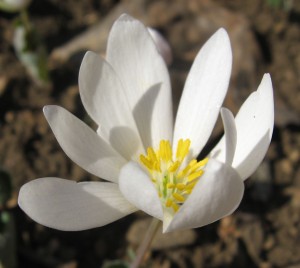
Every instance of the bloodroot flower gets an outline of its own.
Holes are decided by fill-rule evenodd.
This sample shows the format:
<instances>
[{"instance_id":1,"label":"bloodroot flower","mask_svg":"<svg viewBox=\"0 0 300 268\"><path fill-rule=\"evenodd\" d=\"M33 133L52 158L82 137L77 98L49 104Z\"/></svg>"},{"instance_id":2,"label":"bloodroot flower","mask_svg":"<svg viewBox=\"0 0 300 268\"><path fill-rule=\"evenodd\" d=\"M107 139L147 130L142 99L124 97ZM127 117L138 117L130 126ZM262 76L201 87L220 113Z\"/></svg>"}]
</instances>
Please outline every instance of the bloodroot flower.
<instances>
[{"instance_id":1,"label":"bloodroot flower","mask_svg":"<svg viewBox=\"0 0 300 268\"><path fill-rule=\"evenodd\" d=\"M235 118L229 110L221 107L228 88L232 62L232 53L229 39L225 29L220 29L207 41L198 54L193 64L186 81L174 125L172 111L172 100L169 75L164 61L158 51L147 29L138 21L127 15L122 15L114 24L109 35L106 60L91 52L87 52L80 67L79 80L80 96L86 111L99 127L96 132L63 108L56 106L45 106L44 113L46 118L63 150L76 163L87 171L109 182L87 182L79 183L57 178L43 178L31 181L21 188L19 196L19 205L31 218L41 224L57 229L70 231L87 229L102 226L121 218L139 209L163 221L163 231L167 232L179 229L202 227L232 213L240 203L244 190L244 180L254 172L264 157L271 139L274 121L274 109L272 84L269 74L265 74L257 91L252 93L241 107ZM210 137L219 113L221 113L225 131L224 136L210 154L198 161L197 157Z\"/></svg>"}]
</instances>

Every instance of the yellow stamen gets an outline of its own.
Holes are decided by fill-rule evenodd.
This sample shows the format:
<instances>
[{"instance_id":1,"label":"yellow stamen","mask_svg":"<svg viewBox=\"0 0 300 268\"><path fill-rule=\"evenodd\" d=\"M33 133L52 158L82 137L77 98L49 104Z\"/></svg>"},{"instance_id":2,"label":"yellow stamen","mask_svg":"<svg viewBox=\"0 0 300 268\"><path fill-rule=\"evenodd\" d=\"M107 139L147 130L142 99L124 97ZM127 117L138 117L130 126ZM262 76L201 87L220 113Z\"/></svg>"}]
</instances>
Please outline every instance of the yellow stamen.
<instances>
[{"instance_id":1,"label":"yellow stamen","mask_svg":"<svg viewBox=\"0 0 300 268\"><path fill-rule=\"evenodd\" d=\"M185 198L181 195L175 192L174 194L173 192L173 196L177 201L181 202L184 202L185 200Z\"/></svg>"},{"instance_id":2,"label":"yellow stamen","mask_svg":"<svg viewBox=\"0 0 300 268\"><path fill-rule=\"evenodd\" d=\"M200 177L204 172L203 168L208 163L208 157L199 162L195 159L193 159L185 166L183 166L184 161L188 154L191 143L189 139L184 140L180 139L178 142L176 153L173 158L172 146L168 140L162 140L160 141L158 150L156 152L151 146L147 150L147 155L140 155L140 161L142 165L146 167L149 173L151 180L155 185L162 203L164 210L167 210L173 214L177 212L188 196L193 190Z\"/></svg>"},{"instance_id":3,"label":"yellow stamen","mask_svg":"<svg viewBox=\"0 0 300 268\"><path fill-rule=\"evenodd\" d=\"M159 172L161 172L160 163L161 162L154 162L153 165L153 169Z\"/></svg>"},{"instance_id":4,"label":"yellow stamen","mask_svg":"<svg viewBox=\"0 0 300 268\"><path fill-rule=\"evenodd\" d=\"M188 182L191 182L202 175L204 172L203 170L200 170L191 174L186 178L188 178Z\"/></svg>"},{"instance_id":5,"label":"yellow stamen","mask_svg":"<svg viewBox=\"0 0 300 268\"><path fill-rule=\"evenodd\" d=\"M171 161L172 157L172 151L171 146L169 141L163 140L160 143L159 152L159 156L162 157L160 158L166 162L169 161Z\"/></svg>"},{"instance_id":6,"label":"yellow stamen","mask_svg":"<svg viewBox=\"0 0 300 268\"><path fill-rule=\"evenodd\" d=\"M184 141L182 140L184 139L180 139L178 142L177 150L176 154L176 158L180 160L181 161L185 158L189 151L190 143L191 143L189 139L188 139Z\"/></svg>"},{"instance_id":7,"label":"yellow stamen","mask_svg":"<svg viewBox=\"0 0 300 268\"><path fill-rule=\"evenodd\" d=\"M189 164L184 168L186 169L184 169L177 174L178 178L182 178L186 176L192 166L194 166L197 162L198 161L194 159L192 160L191 160Z\"/></svg>"},{"instance_id":8,"label":"yellow stamen","mask_svg":"<svg viewBox=\"0 0 300 268\"><path fill-rule=\"evenodd\" d=\"M171 199L167 199L166 204L165 202L167 208L168 207L172 207L170 206L174 203L173 202Z\"/></svg>"},{"instance_id":9,"label":"yellow stamen","mask_svg":"<svg viewBox=\"0 0 300 268\"><path fill-rule=\"evenodd\" d=\"M202 160L198 162L196 162L190 169L191 174L193 172L201 167L205 166L207 164L208 160L208 158L206 158Z\"/></svg>"},{"instance_id":10,"label":"yellow stamen","mask_svg":"<svg viewBox=\"0 0 300 268\"><path fill-rule=\"evenodd\" d=\"M173 189L175 186L175 184L171 183L167 183L167 188L169 189Z\"/></svg>"},{"instance_id":11,"label":"yellow stamen","mask_svg":"<svg viewBox=\"0 0 300 268\"><path fill-rule=\"evenodd\" d=\"M181 154L182 155L181 151L182 152L183 143L183 139L180 139L178 142L176 156L176 158L180 158Z\"/></svg>"},{"instance_id":12,"label":"yellow stamen","mask_svg":"<svg viewBox=\"0 0 300 268\"><path fill-rule=\"evenodd\" d=\"M179 207L176 203L172 202L172 207L175 212L176 213L179 209Z\"/></svg>"},{"instance_id":13,"label":"yellow stamen","mask_svg":"<svg viewBox=\"0 0 300 268\"><path fill-rule=\"evenodd\" d=\"M195 186L197 182L198 181L195 181L190 183L186 186L187 191L188 190L192 190Z\"/></svg>"},{"instance_id":14,"label":"yellow stamen","mask_svg":"<svg viewBox=\"0 0 300 268\"><path fill-rule=\"evenodd\" d=\"M176 186L177 189L180 190L181 190L185 189L186 185L182 183L177 183Z\"/></svg>"},{"instance_id":15,"label":"yellow stamen","mask_svg":"<svg viewBox=\"0 0 300 268\"><path fill-rule=\"evenodd\" d=\"M149 147L147 150L148 156L149 159L154 162L157 162L157 158L155 153L153 149L154 148Z\"/></svg>"},{"instance_id":16,"label":"yellow stamen","mask_svg":"<svg viewBox=\"0 0 300 268\"><path fill-rule=\"evenodd\" d=\"M175 161L177 162L173 162L175 163L169 167L168 170L169 172L173 172L177 171L178 167L179 169L180 163L179 161Z\"/></svg>"},{"instance_id":17,"label":"yellow stamen","mask_svg":"<svg viewBox=\"0 0 300 268\"><path fill-rule=\"evenodd\" d=\"M149 169L151 170L152 168L151 162L143 155L140 155L140 160L144 165L145 166Z\"/></svg>"}]
</instances>

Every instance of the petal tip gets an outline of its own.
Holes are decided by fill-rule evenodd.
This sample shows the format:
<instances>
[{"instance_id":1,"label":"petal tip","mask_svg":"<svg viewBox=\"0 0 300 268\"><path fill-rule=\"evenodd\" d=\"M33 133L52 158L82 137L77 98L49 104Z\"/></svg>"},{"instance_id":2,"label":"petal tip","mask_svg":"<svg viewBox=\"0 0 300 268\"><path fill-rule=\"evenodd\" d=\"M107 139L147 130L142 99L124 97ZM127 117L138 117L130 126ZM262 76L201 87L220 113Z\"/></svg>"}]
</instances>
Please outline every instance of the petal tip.
<instances>
[{"instance_id":1,"label":"petal tip","mask_svg":"<svg viewBox=\"0 0 300 268\"><path fill-rule=\"evenodd\" d=\"M53 116L55 116L59 111L64 110L65 110L65 109L57 105L47 105L43 107L43 112L45 117L49 124L51 120L52 118L53 120Z\"/></svg>"},{"instance_id":2,"label":"petal tip","mask_svg":"<svg viewBox=\"0 0 300 268\"><path fill-rule=\"evenodd\" d=\"M265 81L271 84L272 86L272 81L270 73L265 73L263 76L262 81Z\"/></svg>"},{"instance_id":3,"label":"petal tip","mask_svg":"<svg viewBox=\"0 0 300 268\"><path fill-rule=\"evenodd\" d=\"M43 113L46 114L49 110L49 105L47 105L43 107Z\"/></svg>"},{"instance_id":4,"label":"petal tip","mask_svg":"<svg viewBox=\"0 0 300 268\"><path fill-rule=\"evenodd\" d=\"M216 31L216 33L222 35L220 34L227 36L228 36L228 34L225 28L222 27L220 28Z\"/></svg>"},{"instance_id":5,"label":"petal tip","mask_svg":"<svg viewBox=\"0 0 300 268\"><path fill-rule=\"evenodd\" d=\"M228 42L229 44L230 42L230 41L228 33L225 28L220 28L215 32L215 36L216 36L223 39L223 40Z\"/></svg>"},{"instance_id":6,"label":"petal tip","mask_svg":"<svg viewBox=\"0 0 300 268\"><path fill-rule=\"evenodd\" d=\"M47 105L43 107L43 112L47 120L49 118L52 112L56 109L57 109L57 106L55 105Z\"/></svg>"},{"instance_id":7,"label":"petal tip","mask_svg":"<svg viewBox=\"0 0 300 268\"><path fill-rule=\"evenodd\" d=\"M227 108L225 107L221 107L220 112L221 114L230 113L232 112Z\"/></svg>"},{"instance_id":8,"label":"petal tip","mask_svg":"<svg viewBox=\"0 0 300 268\"><path fill-rule=\"evenodd\" d=\"M273 86L271 77L269 73L265 73L259 86L257 91L260 92L267 92L262 95L267 94L270 96L267 99L272 103L274 103L273 98Z\"/></svg>"},{"instance_id":9,"label":"petal tip","mask_svg":"<svg viewBox=\"0 0 300 268\"><path fill-rule=\"evenodd\" d=\"M116 20L119 22L121 22L126 21L124 22L129 21L135 21L135 19L126 13L121 14L120 17Z\"/></svg>"},{"instance_id":10,"label":"petal tip","mask_svg":"<svg viewBox=\"0 0 300 268\"><path fill-rule=\"evenodd\" d=\"M84 61L89 59L92 58L96 57L98 54L92 51L87 51L84 56L83 59L82 63L83 61L84 63Z\"/></svg>"}]
</instances>

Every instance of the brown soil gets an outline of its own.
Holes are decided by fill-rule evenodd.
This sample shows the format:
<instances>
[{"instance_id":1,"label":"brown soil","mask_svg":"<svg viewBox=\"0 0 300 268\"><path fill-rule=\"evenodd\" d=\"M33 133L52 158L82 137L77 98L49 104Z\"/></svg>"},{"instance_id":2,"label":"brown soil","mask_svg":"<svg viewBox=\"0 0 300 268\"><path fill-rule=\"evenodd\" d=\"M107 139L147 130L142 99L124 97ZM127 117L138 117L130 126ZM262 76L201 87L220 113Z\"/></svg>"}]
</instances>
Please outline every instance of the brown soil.
<instances>
[{"instance_id":1,"label":"brown soil","mask_svg":"<svg viewBox=\"0 0 300 268\"><path fill-rule=\"evenodd\" d=\"M10 210L16 222L16 259L19 267L100 267L108 260L119 259L128 260L128 248L135 249L139 240L133 239L129 234L139 221L144 219L145 215L139 212L102 228L79 232L61 232L41 226L31 221L14 203L19 189L25 182L35 178L53 176L79 181L97 180L69 160L57 143L42 113L42 107L47 104L61 105L86 122L90 122L80 102L77 83L78 71L85 46L103 54L106 42L92 43L98 35L93 35L92 40L86 39L84 45L78 45L78 49L61 58L57 52L66 49L65 44L78 35L85 33L94 25L102 25L103 36L98 37L104 41L111 23L119 13L128 12L161 32L170 43L173 50L174 60L170 68L174 93L174 102L178 101L188 71L197 52L205 40L218 28L222 26L228 30L233 45L234 61L232 79L225 105L235 112L248 95L255 90L264 73L270 72L274 85L276 112L275 126L272 143L264 162L258 170L246 183L245 195L239 208L233 215L208 226L188 232L185 240L172 239L162 248L153 247L147 257L146 265L153 267L300 267L300 105L300 1L283 1L294 4L288 9L271 7L266 0L208 0L132 1L94 0L82 1L34 0L29 9L30 16L45 44L48 52L51 82L50 86L39 86L33 81L15 55L12 45L13 28L12 23L17 16L0 12L0 164L13 178L14 196ZM214 132L212 141L219 137L222 129L218 126Z\"/></svg>"}]
</instances>

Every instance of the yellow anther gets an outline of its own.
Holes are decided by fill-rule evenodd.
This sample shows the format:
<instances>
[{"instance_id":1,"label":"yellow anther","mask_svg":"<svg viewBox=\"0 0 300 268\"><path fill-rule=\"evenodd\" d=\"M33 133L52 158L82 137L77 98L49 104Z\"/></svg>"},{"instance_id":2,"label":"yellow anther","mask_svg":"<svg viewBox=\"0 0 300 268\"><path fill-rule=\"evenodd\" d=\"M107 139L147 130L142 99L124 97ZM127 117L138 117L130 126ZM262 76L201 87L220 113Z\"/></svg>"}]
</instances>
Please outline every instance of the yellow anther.
<instances>
[{"instance_id":1,"label":"yellow anther","mask_svg":"<svg viewBox=\"0 0 300 268\"><path fill-rule=\"evenodd\" d=\"M185 189L186 185L182 183L177 183L176 186L177 189L180 190L181 190Z\"/></svg>"},{"instance_id":2,"label":"yellow anther","mask_svg":"<svg viewBox=\"0 0 300 268\"><path fill-rule=\"evenodd\" d=\"M209 159L207 157L202 160L198 162L201 163L203 167L204 166L207 164Z\"/></svg>"},{"instance_id":3,"label":"yellow anther","mask_svg":"<svg viewBox=\"0 0 300 268\"><path fill-rule=\"evenodd\" d=\"M151 178L151 180L154 184L157 180L155 178Z\"/></svg>"},{"instance_id":4,"label":"yellow anther","mask_svg":"<svg viewBox=\"0 0 300 268\"><path fill-rule=\"evenodd\" d=\"M166 207L172 207L170 206L174 203L173 202L171 199L167 199L166 204L165 202Z\"/></svg>"},{"instance_id":5,"label":"yellow anther","mask_svg":"<svg viewBox=\"0 0 300 268\"><path fill-rule=\"evenodd\" d=\"M208 158L206 158L198 162L191 167L190 172L193 172L199 168L205 166L207 164L208 160Z\"/></svg>"},{"instance_id":6,"label":"yellow anther","mask_svg":"<svg viewBox=\"0 0 300 268\"><path fill-rule=\"evenodd\" d=\"M182 153L181 154L183 145L183 139L180 139L178 142L176 156L176 158L180 158L180 157Z\"/></svg>"},{"instance_id":7,"label":"yellow anther","mask_svg":"<svg viewBox=\"0 0 300 268\"><path fill-rule=\"evenodd\" d=\"M182 152L182 158L185 158L189 151L190 146L191 142L188 138L187 140L184 141L184 146Z\"/></svg>"},{"instance_id":8,"label":"yellow anther","mask_svg":"<svg viewBox=\"0 0 300 268\"><path fill-rule=\"evenodd\" d=\"M157 153L159 158L162 159L164 159L165 152L164 148L166 147L164 145L165 141L163 140L161 140L159 145L159 149Z\"/></svg>"},{"instance_id":9,"label":"yellow anther","mask_svg":"<svg viewBox=\"0 0 300 268\"><path fill-rule=\"evenodd\" d=\"M149 159L154 162L157 162L157 158L155 153L153 149L154 148L149 147L147 150L148 156Z\"/></svg>"},{"instance_id":10,"label":"yellow anther","mask_svg":"<svg viewBox=\"0 0 300 268\"><path fill-rule=\"evenodd\" d=\"M177 174L177 178L181 179L184 178L188 171L188 167L186 167L186 168L182 170Z\"/></svg>"},{"instance_id":11,"label":"yellow anther","mask_svg":"<svg viewBox=\"0 0 300 268\"><path fill-rule=\"evenodd\" d=\"M198 181L195 181L190 183L186 186L187 191L188 190L192 190L195 186L197 182Z\"/></svg>"},{"instance_id":12,"label":"yellow anther","mask_svg":"<svg viewBox=\"0 0 300 268\"><path fill-rule=\"evenodd\" d=\"M204 172L203 170L199 170L199 171L193 173L188 176L188 182L191 182L202 175Z\"/></svg>"},{"instance_id":13,"label":"yellow anther","mask_svg":"<svg viewBox=\"0 0 300 268\"><path fill-rule=\"evenodd\" d=\"M171 161L172 159L172 149L169 141L166 141L165 145L166 149L166 159L167 161Z\"/></svg>"},{"instance_id":14,"label":"yellow anther","mask_svg":"<svg viewBox=\"0 0 300 268\"><path fill-rule=\"evenodd\" d=\"M183 141L183 139L180 139L178 142L176 156L176 158L180 160L181 161L185 158L189 151L189 149L191 141L188 139L187 139Z\"/></svg>"},{"instance_id":15,"label":"yellow anther","mask_svg":"<svg viewBox=\"0 0 300 268\"><path fill-rule=\"evenodd\" d=\"M177 193L174 193L172 194L175 199L180 202L184 202L185 200L185 198L181 195Z\"/></svg>"},{"instance_id":16,"label":"yellow anther","mask_svg":"<svg viewBox=\"0 0 300 268\"><path fill-rule=\"evenodd\" d=\"M167 188L169 189L173 189L175 186L175 184L171 183L167 183Z\"/></svg>"},{"instance_id":17,"label":"yellow anther","mask_svg":"<svg viewBox=\"0 0 300 268\"><path fill-rule=\"evenodd\" d=\"M156 161L158 162L154 162L153 165L153 170L155 170L159 172L161 172L160 163L161 162Z\"/></svg>"},{"instance_id":18,"label":"yellow anther","mask_svg":"<svg viewBox=\"0 0 300 268\"><path fill-rule=\"evenodd\" d=\"M168 172L173 172L177 171L177 170L179 167L180 166L180 162L178 161L174 162L168 169Z\"/></svg>"},{"instance_id":19,"label":"yellow anther","mask_svg":"<svg viewBox=\"0 0 300 268\"><path fill-rule=\"evenodd\" d=\"M189 163L187 167L191 168L193 166L197 163L197 160L196 159L192 159Z\"/></svg>"},{"instance_id":20,"label":"yellow anther","mask_svg":"<svg viewBox=\"0 0 300 268\"><path fill-rule=\"evenodd\" d=\"M144 155L140 155L140 160L144 165L145 166L149 169L151 170L152 168L152 164Z\"/></svg>"},{"instance_id":21,"label":"yellow anther","mask_svg":"<svg viewBox=\"0 0 300 268\"><path fill-rule=\"evenodd\" d=\"M160 143L159 149L159 153L158 153L161 159L165 161L166 162L171 161L172 159L172 151L171 146L169 141L163 140Z\"/></svg>"},{"instance_id":22,"label":"yellow anther","mask_svg":"<svg viewBox=\"0 0 300 268\"><path fill-rule=\"evenodd\" d=\"M189 164L182 170L177 174L178 179L179 178L182 178L186 176L189 171L191 167L197 163L197 160L193 159L194 160L191 160Z\"/></svg>"},{"instance_id":23,"label":"yellow anther","mask_svg":"<svg viewBox=\"0 0 300 268\"><path fill-rule=\"evenodd\" d=\"M179 207L176 203L172 202L172 204L171 204L174 211L175 212L177 212L179 209Z\"/></svg>"}]
</instances>

